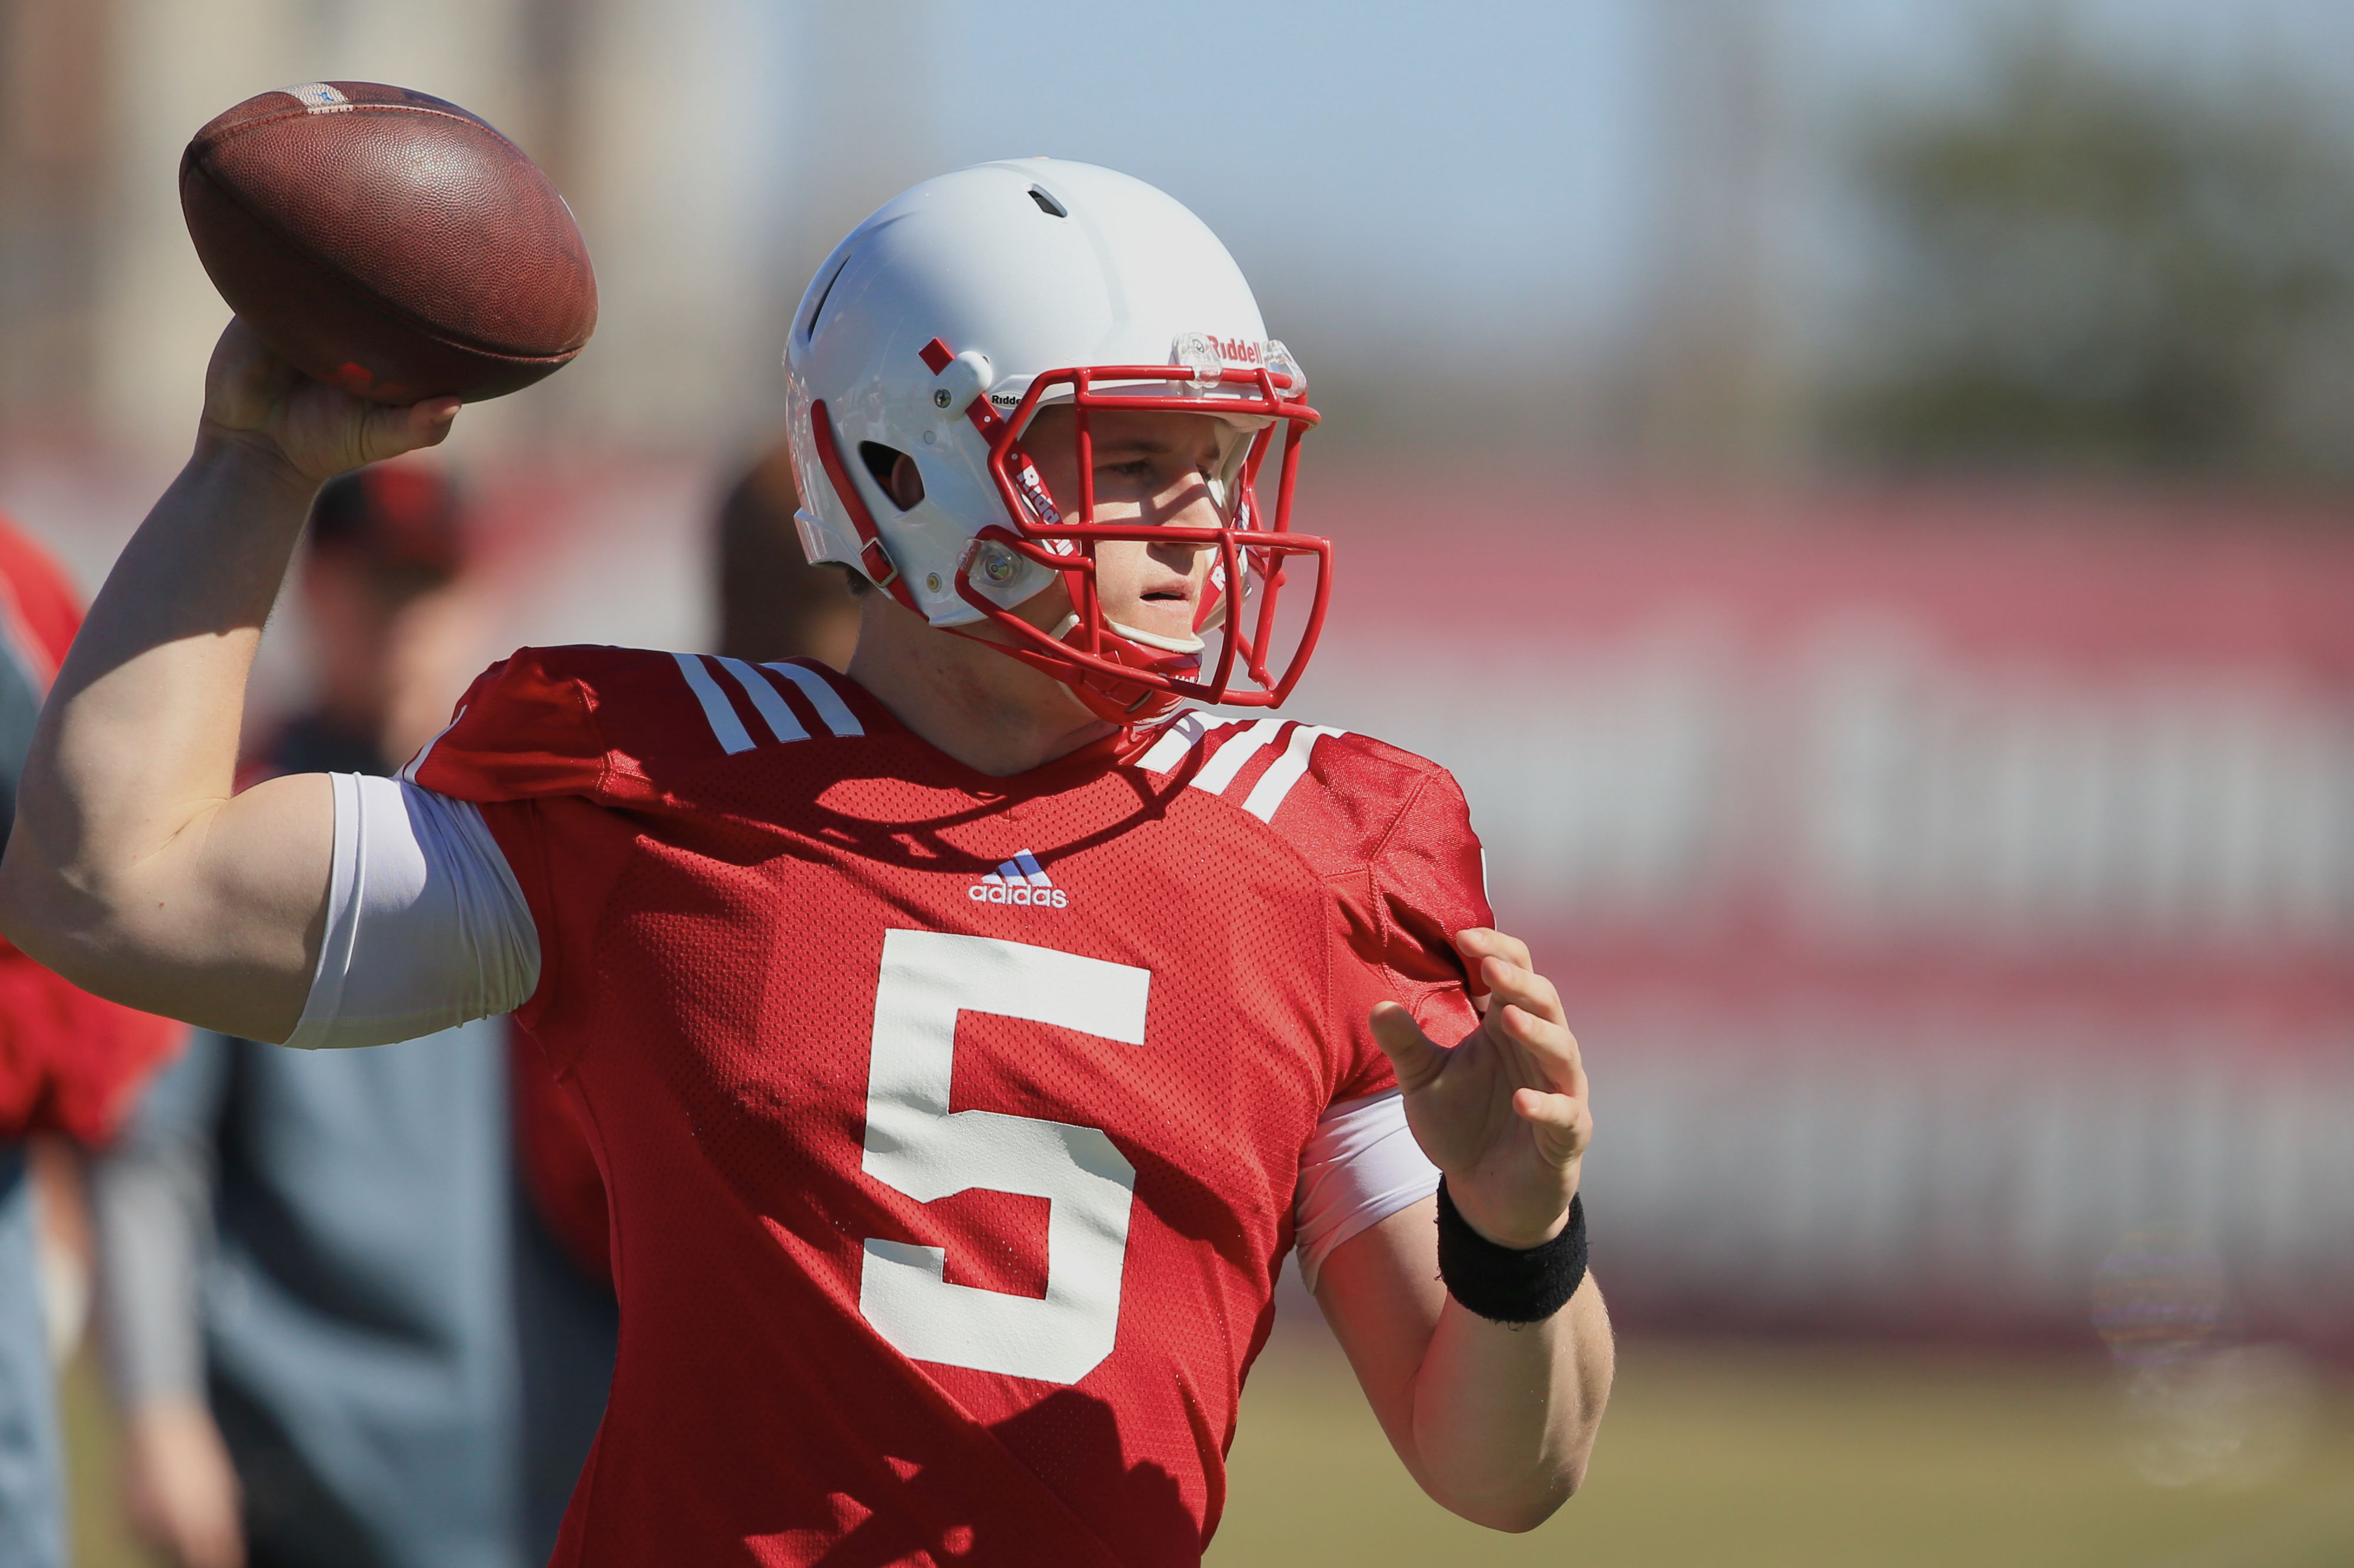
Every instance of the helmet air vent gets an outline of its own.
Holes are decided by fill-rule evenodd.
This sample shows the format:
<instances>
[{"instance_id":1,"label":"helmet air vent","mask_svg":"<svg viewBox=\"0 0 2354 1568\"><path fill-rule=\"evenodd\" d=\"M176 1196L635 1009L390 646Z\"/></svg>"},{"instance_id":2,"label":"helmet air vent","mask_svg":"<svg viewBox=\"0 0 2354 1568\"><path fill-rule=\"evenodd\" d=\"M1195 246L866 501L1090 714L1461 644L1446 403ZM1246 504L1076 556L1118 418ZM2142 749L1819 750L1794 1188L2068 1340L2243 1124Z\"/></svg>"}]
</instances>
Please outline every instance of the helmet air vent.
<instances>
[{"instance_id":1,"label":"helmet air vent","mask_svg":"<svg viewBox=\"0 0 2354 1568\"><path fill-rule=\"evenodd\" d=\"M813 341L819 322L833 288L848 267L850 258L846 257L827 280L811 310L809 320L803 334L804 341Z\"/></svg>"},{"instance_id":2,"label":"helmet air vent","mask_svg":"<svg viewBox=\"0 0 2354 1568\"><path fill-rule=\"evenodd\" d=\"M903 514L921 503L925 493L920 473L911 457L886 445L872 441L862 441L858 448L859 457L878 488Z\"/></svg>"},{"instance_id":3,"label":"helmet air vent","mask_svg":"<svg viewBox=\"0 0 2354 1568\"><path fill-rule=\"evenodd\" d=\"M1067 209L1053 196L1039 185L1034 185L1028 190L1028 196L1042 212L1057 218L1068 217Z\"/></svg>"}]
</instances>

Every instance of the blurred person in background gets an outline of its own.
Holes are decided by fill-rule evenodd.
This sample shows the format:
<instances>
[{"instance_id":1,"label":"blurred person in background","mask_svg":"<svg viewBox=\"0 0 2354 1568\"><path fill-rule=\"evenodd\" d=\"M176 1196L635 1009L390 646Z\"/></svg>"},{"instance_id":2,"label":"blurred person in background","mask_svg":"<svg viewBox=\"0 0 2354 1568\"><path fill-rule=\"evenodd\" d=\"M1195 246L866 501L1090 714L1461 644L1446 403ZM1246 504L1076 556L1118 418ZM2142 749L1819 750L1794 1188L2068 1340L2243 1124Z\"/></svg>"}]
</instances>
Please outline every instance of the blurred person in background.
<instances>
[{"instance_id":1,"label":"blurred person in background","mask_svg":"<svg viewBox=\"0 0 2354 1568\"><path fill-rule=\"evenodd\" d=\"M505 1020L493 1017L377 1053L293 1053L206 1032L149 1093L123 1139L93 1170L108 1350L125 1427L128 1499L135 1526L175 1561L198 1568L313 1564L506 1568L546 1552L533 1520L559 1514L600 1412L612 1352L610 1295L566 1258L564 1218L535 1220L536 1200L564 1192L566 1124L546 1121L554 1097L533 1092L546 1069L521 1051L508 1063ZM260 755L260 774L322 769L386 775L445 722L466 640L456 635L466 539L457 495L433 469L393 464L349 474L320 493L301 580L310 632L316 705L281 728ZM511 1136L510 1073L525 1126Z\"/></svg>"},{"instance_id":2,"label":"blurred person in background","mask_svg":"<svg viewBox=\"0 0 2354 1568\"><path fill-rule=\"evenodd\" d=\"M186 1033L181 1026L126 1011L80 991L0 940L0 1568L62 1568L68 1560L52 1362L53 1349L38 1251L39 1208L27 1155L33 1139L62 1136L86 1147L101 1142L115 1126L142 1076ZM80 623L80 609L60 568L5 518L0 518L0 839L13 817L17 777L44 694Z\"/></svg>"},{"instance_id":3,"label":"blurred person in background","mask_svg":"<svg viewBox=\"0 0 2354 1568\"><path fill-rule=\"evenodd\" d=\"M793 519L800 504L789 447L780 440L759 456L739 478L721 505L717 533L718 653L758 664L797 657L812 657L837 670L846 670L857 633L860 613L839 569L810 562Z\"/></svg>"}]
</instances>

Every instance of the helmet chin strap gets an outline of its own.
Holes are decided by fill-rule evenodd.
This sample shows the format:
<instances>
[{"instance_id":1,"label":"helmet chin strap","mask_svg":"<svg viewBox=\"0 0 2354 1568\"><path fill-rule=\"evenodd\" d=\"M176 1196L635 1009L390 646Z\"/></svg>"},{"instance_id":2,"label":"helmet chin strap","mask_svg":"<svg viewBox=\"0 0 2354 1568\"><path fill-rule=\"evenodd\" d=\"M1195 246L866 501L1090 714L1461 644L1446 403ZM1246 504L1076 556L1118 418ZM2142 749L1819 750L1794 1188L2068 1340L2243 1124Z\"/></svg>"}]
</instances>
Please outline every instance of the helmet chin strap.
<instances>
[{"instance_id":1,"label":"helmet chin strap","mask_svg":"<svg viewBox=\"0 0 2354 1568\"><path fill-rule=\"evenodd\" d=\"M1145 686L1127 684L1092 673L1076 673L1063 677L1086 707L1106 721L1129 726L1159 717L1180 705L1175 696ZM1200 637L1174 638L1148 632L1106 618L1105 626L1112 635L1105 651L1117 660L1154 669L1157 673L1190 677L1197 672L1205 643ZM1049 632L1058 641L1067 642L1081 625L1076 611L1067 613Z\"/></svg>"}]
</instances>

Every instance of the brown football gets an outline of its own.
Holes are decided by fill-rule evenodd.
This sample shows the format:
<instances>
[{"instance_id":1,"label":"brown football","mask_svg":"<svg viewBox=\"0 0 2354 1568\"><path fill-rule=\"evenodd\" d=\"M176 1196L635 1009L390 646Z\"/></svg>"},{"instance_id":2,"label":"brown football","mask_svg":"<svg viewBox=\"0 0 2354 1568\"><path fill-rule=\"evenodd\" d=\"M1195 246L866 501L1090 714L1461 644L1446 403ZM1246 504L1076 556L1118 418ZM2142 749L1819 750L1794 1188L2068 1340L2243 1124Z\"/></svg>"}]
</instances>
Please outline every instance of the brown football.
<instances>
[{"instance_id":1,"label":"brown football","mask_svg":"<svg viewBox=\"0 0 2354 1568\"><path fill-rule=\"evenodd\" d=\"M546 175L519 149L478 116L429 95L371 82L310 83L250 98L213 120L188 144L179 171L183 210L202 265L231 308L298 369L364 397L392 404L451 394L472 402L513 392L548 375L578 355L596 324L596 286L587 250L570 211Z\"/></svg>"}]
</instances>

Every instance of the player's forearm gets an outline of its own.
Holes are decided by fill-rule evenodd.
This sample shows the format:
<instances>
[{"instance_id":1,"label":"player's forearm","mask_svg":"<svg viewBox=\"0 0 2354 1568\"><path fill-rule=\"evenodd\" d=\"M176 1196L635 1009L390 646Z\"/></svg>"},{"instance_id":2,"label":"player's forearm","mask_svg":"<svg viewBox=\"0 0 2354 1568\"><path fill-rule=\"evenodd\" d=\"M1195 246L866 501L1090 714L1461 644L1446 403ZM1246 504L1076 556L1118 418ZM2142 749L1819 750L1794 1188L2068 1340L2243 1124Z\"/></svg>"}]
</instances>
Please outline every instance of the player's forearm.
<instances>
[{"instance_id":1,"label":"player's forearm","mask_svg":"<svg viewBox=\"0 0 2354 1568\"><path fill-rule=\"evenodd\" d=\"M315 486L281 463L235 440L206 439L125 548L92 607L52 690L24 766L16 818L0 875L0 927L25 949L89 988L118 996L158 923L200 919L175 885L175 845L231 796L246 683L259 637L292 553Z\"/></svg>"},{"instance_id":2,"label":"player's forearm","mask_svg":"<svg viewBox=\"0 0 2354 1568\"><path fill-rule=\"evenodd\" d=\"M1532 1529L1552 1515L1581 1483L1612 1382L1615 1356L1610 1328L1599 1291L1590 1275L1566 1307L1543 1324L1502 1325L1479 1318L1449 1298L1433 1331L1414 1384L1413 1436L1422 1482L1437 1499L1465 1518L1507 1531Z\"/></svg>"}]
</instances>

